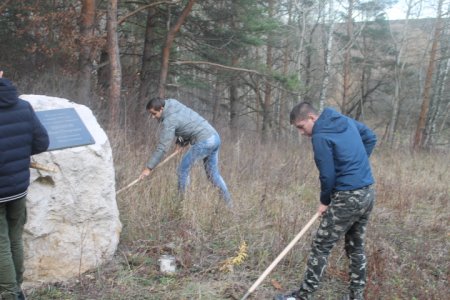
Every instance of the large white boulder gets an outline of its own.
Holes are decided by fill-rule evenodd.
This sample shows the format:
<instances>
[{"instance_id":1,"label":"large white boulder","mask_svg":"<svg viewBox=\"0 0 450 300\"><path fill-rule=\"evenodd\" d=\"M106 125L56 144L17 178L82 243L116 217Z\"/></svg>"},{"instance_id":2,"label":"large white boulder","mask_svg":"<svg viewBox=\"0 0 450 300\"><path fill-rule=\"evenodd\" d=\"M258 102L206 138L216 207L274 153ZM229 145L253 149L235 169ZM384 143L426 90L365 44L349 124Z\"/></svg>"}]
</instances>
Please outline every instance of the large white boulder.
<instances>
[{"instance_id":1,"label":"large white boulder","mask_svg":"<svg viewBox=\"0 0 450 300\"><path fill-rule=\"evenodd\" d=\"M28 210L28 218L24 235L25 259L25 283L29 285L66 280L96 267L113 256L119 242L121 227L115 194L115 177L111 147L107 137L89 108L69 101L65 99L38 95L22 95L21 99L28 100L36 111L66 108L74 108L94 139L96 144L46 152L32 157L38 163L57 167L55 173L39 170L31 169L31 184L29 190L27 206Z\"/></svg>"}]
</instances>

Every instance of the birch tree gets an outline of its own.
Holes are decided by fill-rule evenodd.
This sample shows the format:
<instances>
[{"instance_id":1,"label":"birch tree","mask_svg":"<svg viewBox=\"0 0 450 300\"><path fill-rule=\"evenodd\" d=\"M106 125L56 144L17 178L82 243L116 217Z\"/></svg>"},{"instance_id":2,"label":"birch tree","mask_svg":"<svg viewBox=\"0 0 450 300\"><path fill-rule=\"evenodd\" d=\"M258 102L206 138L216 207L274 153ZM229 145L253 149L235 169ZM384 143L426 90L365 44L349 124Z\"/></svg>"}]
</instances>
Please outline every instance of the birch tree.
<instances>
[{"instance_id":1,"label":"birch tree","mask_svg":"<svg viewBox=\"0 0 450 300\"><path fill-rule=\"evenodd\" d=\"M271 130L272 124L272 84L267 80L265 84L264 95L263 115L262 126L262 139L263 141L267 140L269 133L270 128ZM273 39L273 32L268 32L268 39L266 49L266 68L269 73L272 72L273 64L273 45L272 47ZM274 0L268 0L268 10L269 18L273 18L274 14Z\"/></svg>"},{"instance_id":2,"label":"birch tree","mask_svg":"<svg viewBox=\"0 0 450 300\"><path fill-rule=\"evenodd\" d=\"M405 70L406 64L406 59L404 59L405 49L408 48L408 40L409 22L414 0L408 0L407 4L407 8L404 21L403 29L400 35L400 39L393 44L396 50L394 73L394 93L391 104L392 107L386 133L383 139L390 145L392 146L395 140L395 134L397 126L398 121L399 111L401 100L401 92L403 85L403 78ZM391 35L395 41L395 38L391 30Z\"/></svg>"},{"instance_id":3,"label":"birch tree","mask_svg":"<svg viewBox=\"0 0 450 300\"><path fill-rule=\"evenodd\" d=\"M341 105L341 111L345 113L347 112L347 103L349 100L351 85L351 55L352 43L350 42L345 50L344 58L343 73L342 101L340 107ZM347 36L349 41L353 41L353 16L354 0L348 0L346 27Z\"/></svg>"},{"instance_id":4,"label":"birch tree","mask_svg":"<svg viewBox=\"0 0 450 300\"><path fill-rule=\"evenodd\" d=\"M422 104L418 122L417 121L417 125L414 138L413 147L416 150L424 146L424 142L426 138L425 125L426 125L429 108L430 100L430 96L435 65L438 53L438 44L439 42L443 24L441 15L442 11L443 0L439 0L438 5L437 14L430 53L429 63L427 69L427 70L422 97Z\"/></svg>"},{"instance_id":5,"label":"birch tree","mask_svg":"<svg viewBox=\"0 0 450 300\"><path fill-rule=\"evenodd\" d=\"M335 23L334 0L330 0L328 6L328 25L323 27L328 27L326 42L326 46L324 52L324 64L323 77L320 91L319 102L319 111L323 110L325 105L325 101L327 96L327 92L331 70L330 69L331 62L332 56L333 40ZM325 24L325 17L324 22Z\"/></svg>"},{"instance_id":6,"label":"birch tree","mask_svg":"<svg viewBox=\"0 0 450 300\"><path fill-rule=\"evenodd\" d=\"M440 42L440 58L438 61L438 65L435 83L433 86L433 94L430 101L430 105L425 130L424 145L426 148L430 148L437 144L439 140L442 127L438 125L441 119L444 125L446 121L445 115L449 113L444 110L448 109L448 104L450 103L448 95L449 91L448 87L449 85L450 59L450 52L449 29L450 23L447 18L446 21L442 20L443 26Z\"/></svg>"},{"instance_id":7,"label":"birch tree","mask_svg":"<svg viewBox=\"0 0 450 300\"><path fill-rule=\"evenodd\" d=\"M122 75L118 39L117 24L118 4L118 0L109 0L107 7L107 43L109 62L109 101L110 108L109 115L109 128L111 129L115 127L119 122L121 91L121 85Z\"/></svg>"}]
</instances>

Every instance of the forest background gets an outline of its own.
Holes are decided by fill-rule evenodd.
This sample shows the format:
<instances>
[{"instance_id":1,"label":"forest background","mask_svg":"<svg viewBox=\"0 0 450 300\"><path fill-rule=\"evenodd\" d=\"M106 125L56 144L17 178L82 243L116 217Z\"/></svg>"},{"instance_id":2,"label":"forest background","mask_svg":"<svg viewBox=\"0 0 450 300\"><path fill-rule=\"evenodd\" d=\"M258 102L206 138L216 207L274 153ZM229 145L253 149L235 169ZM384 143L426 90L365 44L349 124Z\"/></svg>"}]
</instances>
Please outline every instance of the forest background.
<instances>
[{"instance_id":1,"label":"forest background","mask_svg":"<svg viewBox=\"0 0 450 300\"><path fill-rule=\"evenodd\" d=\"M450 122L449 115L450 25L448 1L406 0L404 19L388 21L385 12L396 1L320 0L176 0L172 1L64 0L1 0L0 5L0 67L24 94L41 94L66 98L91 108L108 134L113 148L117 189L136 178L157 141L158 125L150 120L144 109L149 98L156 96L176 98L200 113L216 127L222 136L221 169L235 200L238 215L227 212L216 194L207 183L200 167L194 168L189 194L183 203L176 203L175 161L153 174L149 184L140 184L117 199L124 228L116 259L88 274L80 274L76 281L48 285L29 291L31 299L238 299L316 211L319 187L309 142L301 138L289 124L288 111L299 101L309 101L321 108L331 106L349 116L366 123L377 132L379 143L372 160L377 183L377 204L368 233L369 278L366 299L444 299L449 293L449 164ZM295 288L303 272L311 235L298 244L255 293L255 299L270 299L274 293ZM335 299L345 293L346 265L341 244L332 255L319 299ZM157 259L163 252L177 256L179 271L174 277L158 273ZM435 17L420 18L423 6L434 9ZM230 260L238 251L242 260Z\"/></svg>"}]
</instances>

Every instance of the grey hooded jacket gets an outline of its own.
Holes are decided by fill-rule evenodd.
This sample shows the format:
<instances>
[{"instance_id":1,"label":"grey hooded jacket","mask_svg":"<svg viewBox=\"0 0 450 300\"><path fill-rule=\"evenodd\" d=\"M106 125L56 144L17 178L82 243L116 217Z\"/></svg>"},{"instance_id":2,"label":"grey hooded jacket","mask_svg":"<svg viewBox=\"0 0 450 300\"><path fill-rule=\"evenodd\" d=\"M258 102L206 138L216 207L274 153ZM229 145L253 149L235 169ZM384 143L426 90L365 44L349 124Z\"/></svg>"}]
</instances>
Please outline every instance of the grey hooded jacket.
<instances>
[{"instance_id":1,"label":"grey hooded jacket","mask_svg":"<svg viewBox=\"0 0 450 300\"><path fill-rule=\"evenodd\" d=\"M167 99L160 120L162 126L159 143L147 164L147 168L154 169L164 156L169 149L175 137L180 138L184 141L193 144L199 141L207 139L217 132L208 122L196 112L174 99Z\"/></svg>"}]
</instances>

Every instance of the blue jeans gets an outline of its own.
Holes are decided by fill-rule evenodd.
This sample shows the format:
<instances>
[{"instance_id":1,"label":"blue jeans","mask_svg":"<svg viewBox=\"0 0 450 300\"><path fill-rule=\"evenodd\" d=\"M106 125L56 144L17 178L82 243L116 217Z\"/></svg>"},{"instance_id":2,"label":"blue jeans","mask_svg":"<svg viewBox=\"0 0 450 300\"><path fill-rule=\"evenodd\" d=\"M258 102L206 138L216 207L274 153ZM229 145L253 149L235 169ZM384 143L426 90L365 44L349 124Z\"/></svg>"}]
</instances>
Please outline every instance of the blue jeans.
<instances>
[{"instance_id":1,"label":"blue jeans","mask_svg":"<svg viewBox=\"0 0 450 300\"><path fill-rule=\"evenodd\" d=\"M215 134L208 138L209 139L199 141L192 145L184 155L178 169L178 188L181 193L184 193L189 183L189 174L192 167L195 162L202 159L206 174L208 178L212 183L215 186L220 190L222 198L226 201L227 206L232 207L232 201L225 182L219 172L218 163L218 155L221 143L220 138L218 134Z\"/></svg>"},{"instance_id":2,"label":"blue jeans","mask_svg":"<svg viewBox=\"0 0 450 300\"><path fill-rule=\"evenodd\" d=\"M24 264L23 245L22 236L27 217L26 208L26 197L6 202L0 203L0 299L16 299L20 292L20 286L23 280Z\"/></svg>"}]
</instances>

